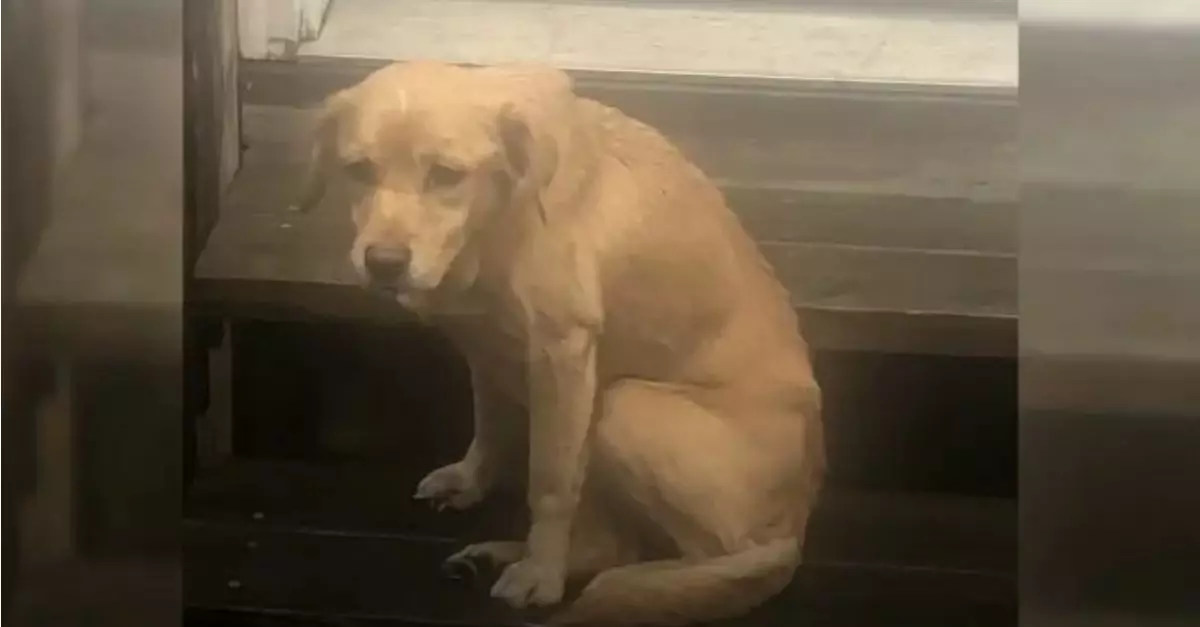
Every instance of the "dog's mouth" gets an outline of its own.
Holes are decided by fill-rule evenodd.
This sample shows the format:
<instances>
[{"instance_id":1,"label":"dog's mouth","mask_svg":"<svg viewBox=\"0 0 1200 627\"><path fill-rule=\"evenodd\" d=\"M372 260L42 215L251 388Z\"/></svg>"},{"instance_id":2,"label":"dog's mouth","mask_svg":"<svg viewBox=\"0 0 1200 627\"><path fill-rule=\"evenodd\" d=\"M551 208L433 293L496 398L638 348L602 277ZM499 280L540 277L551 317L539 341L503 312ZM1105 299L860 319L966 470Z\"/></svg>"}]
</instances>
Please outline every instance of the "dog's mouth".
<instances>
[{"instance_id":1,"label":"dog's mouth","mask_svg":"<svg viewBox=\"0 0 1200 627\"><path fill-rule=\"evenodd\" d=\"M400 286L394 283L384 283L371 280L366 280L365 285L366 289L370 292L378 295L390 297L395 297L400 294L401 290Z\"/></svg>"},{"instance_id":2,"label":"dog's mouth","mask_svg":"<svg viewBox=\"0 0 1200 627\"><path fill-rule=\"evenodd\" d=\"M366 287L367 291L378 297L398 304L407 309L414 310L420 310L425 301L425 296L420 290L406 289L401 285L394 283L367 282Z\"/></svg>"},{"instance_id":3,"label":"dog's mouth","mask_svg":"<svg viewBox=\"0 0 1200 627\"><path fill-rule=\"evenodd\" d=\"M403 305L407 291L403 289L400 285L393 283L381 283L368 281L365 286L368 292L377 297L387 300L399 302Z\"/></svg>"}]
</instances>

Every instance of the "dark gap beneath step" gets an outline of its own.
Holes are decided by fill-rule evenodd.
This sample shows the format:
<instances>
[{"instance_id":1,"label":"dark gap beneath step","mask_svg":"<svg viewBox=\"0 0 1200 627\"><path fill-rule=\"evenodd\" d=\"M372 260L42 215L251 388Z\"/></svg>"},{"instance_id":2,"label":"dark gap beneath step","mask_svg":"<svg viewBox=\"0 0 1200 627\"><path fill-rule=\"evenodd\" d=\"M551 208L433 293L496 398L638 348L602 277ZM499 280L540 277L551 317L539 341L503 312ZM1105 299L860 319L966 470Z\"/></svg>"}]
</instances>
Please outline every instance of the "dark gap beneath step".
<instances>
[{"instance_id":1,"label":"dark gap beneath step","mask_svg":"<svg viewBox=\"0 0 1200 627\"><path fill-rule=\"evenodd\" d=\"M380 326L340 323L243 322L232 325L234 453L251 458L398 464L421 472L459 458L471 435L470 381L465 363L446 339L421 325ZM823 387L832 488L1001 497L1016 497L1017 419L1017 367L1014 359L923 356L826 351L815 354L816 370Z\"/></svg>"}]
</instances>

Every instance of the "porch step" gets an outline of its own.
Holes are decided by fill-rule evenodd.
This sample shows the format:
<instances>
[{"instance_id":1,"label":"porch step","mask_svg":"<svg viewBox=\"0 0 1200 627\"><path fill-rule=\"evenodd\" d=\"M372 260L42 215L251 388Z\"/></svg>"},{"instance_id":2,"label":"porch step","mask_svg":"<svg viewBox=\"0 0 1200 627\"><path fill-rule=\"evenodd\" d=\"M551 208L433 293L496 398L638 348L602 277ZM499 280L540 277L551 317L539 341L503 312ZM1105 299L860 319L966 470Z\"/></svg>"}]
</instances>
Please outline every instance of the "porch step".
<instances>
[{"instance_id":1,"label":"porch step","mask_svg":"<svg viewBox=\"0 0 1200 627\"><path fill-rule=\"evenodd\" d=\"M578 92L611 104L663 130L722 186L732 208L759 242L793 296L811 343L816 347L943 354L1012 356L1016 349L1016 238L1015 98L990 88L937 89L897 85L849 86L817 81L726 79L602 72L577 72ZM197 285L192 295L200 306L220 315L394 319L402 314L358 290L347 261L351 225L337 189L309 215L287 213L308 148L316 104L332 91L359 81L381 61L326 60L245 64L244 161L196 269Z\"/></svg>"},{"instance_id":2,"label":"porch step","mask_svg":"<svg viewBox=\"0 0 1200 627\"><path fill-rule=\"evenodd\" d=\"M294 463L239 462L198 480L188 507L184 530L187 577L184 601L193 625L527 625L531 619L496 605L482 589L447 581L438 574L441 560L470 537L519 537L519 527L501 527L482 514L433 514L406 497L416 478L397 468L341 467ZM729 626L912 624L930 625L1009 625L1015 621L1016 509L1012 500L928 495L829 492L813 519L804 565L790 588L774 602Z\"/></svg>"}]
</instances>

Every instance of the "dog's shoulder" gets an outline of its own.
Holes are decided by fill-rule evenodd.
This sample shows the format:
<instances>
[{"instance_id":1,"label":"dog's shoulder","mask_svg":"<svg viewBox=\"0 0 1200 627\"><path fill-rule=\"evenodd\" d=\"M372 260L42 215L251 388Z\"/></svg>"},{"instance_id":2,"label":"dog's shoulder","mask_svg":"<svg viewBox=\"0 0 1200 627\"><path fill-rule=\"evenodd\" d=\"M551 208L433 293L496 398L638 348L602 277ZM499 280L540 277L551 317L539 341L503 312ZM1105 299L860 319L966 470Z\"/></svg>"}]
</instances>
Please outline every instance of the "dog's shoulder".
<instances>
[{"instance_id":1,"label":"dog's shoulder","mask_svg":"<svg viewBox=\"0 0 1200 627\"><path fill-rule=\"evenodd\" d=\"M698 213L721 212L726 209L723 195L709 177L668 137L655 127L615 108L596 101L580 98L577 109L582 123L590 126L595 136L593 145L602 155L599 177L607 196L616 202L606 203L605 210L648 210L652 208L659 211L685 210L694 215ZM636 194L636 198L620 199L613 191L626 194Z\"/></svg>"}]
</instances>

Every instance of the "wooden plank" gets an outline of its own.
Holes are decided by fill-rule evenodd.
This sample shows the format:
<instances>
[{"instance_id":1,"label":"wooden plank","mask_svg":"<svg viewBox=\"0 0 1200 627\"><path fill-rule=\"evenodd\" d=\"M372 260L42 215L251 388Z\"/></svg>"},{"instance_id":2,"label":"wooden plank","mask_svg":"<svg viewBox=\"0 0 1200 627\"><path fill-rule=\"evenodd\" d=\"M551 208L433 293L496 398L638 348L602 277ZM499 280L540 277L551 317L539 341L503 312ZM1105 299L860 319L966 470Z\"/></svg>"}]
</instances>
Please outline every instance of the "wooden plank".
<instances>
[{"instance_id":1,"label":"wooden plank","mask_svg":"<svg viewBox=\"0 0 1200 627\"><path fill-rule=\"evenodd\" d=\"M952 314L902 313L883 311L857 311L800 307L801 326L811 345L819 350L867 351L902 354L946 355L964 357L1015 357L1018 352L1017 316L965 316Z\"/></svg>"},{"instance_id":2,"label":"wooden plank","mask_svg":"<svg viewBox=\"0 0 1200 627\"><path fill-rule=\"evenodd\" d=\"M811 345L818 350L840 350L987 357L1012 357L1018 353L1016 316L976 316L799 307L801 324ZM216 317L229 316L270 320L315 322L342 319L393 325L416 322L415 318L364 291L335 285L300 284L277 281L241 281L199 280L189 302L196 312Z\"/></svg>"},{"instance_id":3,"label":"wooden plank","mask_svg":"<svg viewBox=\"0 0 1200 627\"><path fill-rule=\"evenodd\" d=\"M1012 255L842 245L808 241L763 243L763 250L794 297L795 305L817 320L809 332L811 341L818 347L871 347L881 333L891 338L878 340L898 350L919 350L924 340L936 349L978 354L1010 354L1015 342L1016 263ZM344 189L334 187L323 204L307 215L287 212L300 164L248 158L245 169L232 188L225 212L197 266L196 302L216 314L245 313L280 315L292 309L328 316L373 319L397 318L404 314L360 291L347 258L353 228L342 207L349 200ZM789 218L798 240L811 224L813 239L871 239L871 228L854 228L826 211L814 210L811 218ZM744 206L738 211L765 230L763 216L780 213L764 193L751 194L766 207ZM939 323L947 318L960 319L943 339L921 340L923 336L938 338ZM885 316L921 315L925 318L881 326L877 323ZM846 322L830 324L843 312L847 314ZM916 328L926 331L917 337L907 335ZM913 231L910 242L927 236ZM799 204L794 195L780 203ZM840 327L827 338L821 335L833 327ZM972 339L973 329L981 329L983 334Z\"/></svg>"},{"instance_id":4,"label":"wooden plank","mask_svg":"<svg viewBox=\"0 0 1200 627\"><path fill-rule=\"evenodd\" d=\"M798 307L966 315L1015 315L1016 264L1011 256L1000 256L785 242L765 242L760 246ZM243 207L231 209L216 231L196 270L200 281L281 282L355 288L359 283L347 258L352 238L352 224L334 208L321 208L318 213L299 215L283 210L250 212ZM266 173L247 172L254 185L266 184ZM264 185L263 193L286 191L286 185Z\"/></svg>"},{"instance_id":5,"label":"wooden plank","mask_svg":"<svg viewBox=\"0 0 1200 627\"><path fill-rule=\"evenodd\" d=\"M718 80L679 76L651 77L634 73L583 73L576 77L581 93L604 100L660 128L718 180L749 232L759 240L804 313L814 346L839 348L1010 355L1015 353L1016 261L1015 107L1007 94L874 85L867 87L798 81ZM333 193L313 215L293 216L279 212L289 202L309 147L315 104L324 94L357 81L378 62L306 61L295 64L246 64L245 169L225 205L231 220L219 227L198 268L198 300L216 312L235 310L285 317L311 315L386 318L396 313L356 291L345 259L351 228L342 208L348 197Z\"/></svg>"},{"instance_id":6,"label":"wooden plank","mask_svg":"<svg viewBox=\"0 0 1200 627\"><path fill-rule=\"evenodd\" d=\"M1011 90L879 84L860 84L788 79L718 78L626 72L576 72L577 92L614 106L664 132L713 177L741 185L760 187L796 187L920 197L1015 203L1018 190L1016 93ZM308 60L293 64L246 63L246 104L296 109L296 117L334 91L355 84L382 62L355 60ZM277 141L279 136L268 122L263 135L249 140ZM295 139L305 137L287 129L283 133ZM260 123L248 120L247 128Z\"/></svg>"},{"instance_id":7,"label":"wooden plank","mask_svg":"<svg viewBox=\"0 0 1200 627\"><path fill-rule=\"evenodd\" d=\"M1016 253L1016 224L1017 202L1008 200L913 196L902 192L806 184L802 187L786 188L753 187L730 182L722 185L727 201L750 233L759 240L823 243L868 247L936 251L964 251L1005 256Z\"/></svg>"},{"instance_id":8,"label":"wooden plank","mask_svg":"<svg viewBox=\"0 0 1200 627\"><path fill-rule=\"evenodd\" d=\"M514 612L487 596L488 577L476 582L452 581L442 574L441 561L459 545L374 536L217 528L190 523L185 525L185 561L190 574L185 584L185 607L229 611L241 614L304 617L313 622L368 618L395 625L511 626L540 624L538 612ZM896 568L809 562L802 566L784 593L745 617L719 623L723 627L786 627L797 624L938 624L1011 625L1015 616L1015 580L1012 576L918 568ZM205 538L209 533L237 534L220 542ZM192 546L206 546L203 554Z\"/></svg>"},{"instance_id":9,"label":"wooden plank","mask_svg":"<svg viewBox=\"0 0 1200 627\"><path fill-rule=\"evenodd\" d=\"M763 240L805 241L885 247L1013 253L1016 248L1016 197L1003 189L981 186L964 194L938 196L932 188L910 183L879 170L871 174L862 160L854 171L832 172L830 166L808 167L802 162L823 151L810 142L796 142L789 147L773 146L778 152L770 160L794 168L785 184L755 182L755 177L744 179L717 177L729 201L753 236ZM244 109L246 164L299 167L308 158L317 109L251 104ZM743 155L737 158L737 140L707 135L693 153L710 173L727 175L731 169L748 169Z\"/></svg>"},{"instance_id":10,"label":"wooden plank","mask_svg":"<svg viewBox=\"0 0 1200 627\"><path fill-rule=\"evenodd\" d=\"M1014 257L952 252L935 252L802 243L764 242L759 246L798 307L831 310L886 311L915 314L942 314L976 316L1012 316L1016 314L1016 263Z\"/></svg>"},{"instance_id":11,"label":"wooden plank","mask_svg":"<svg viewBox=\"0 0 1200 627\"><path fill-rule=\"evenodd\" d=\"M363 468L326 468L311 464L240 464L199 481L185 524L186 605L190 608L304 616L310 619L371 618L399 625L455 624L459 625L518 624L520 617L496 607L481 589L454 585L439 576L440 561L462 541L462 523L471 513L433 515L408 502L396 487L396 474ZM932 624L929 619L948 614L963 619L976 613L988 624L1010 624L1015 605L1016 509L1012 500L829 492L813 518L804 565L790 589L763 610L732 625L792 625L801 616L843 619L819 624L875 624L874 619L926 618L911 624ZM492 530L493 537L513 537L520 532Z\"/></svg>"},{"instance_id":12,"label":"wooden plank","mask_svg":"<svg viewBox=\"0 0 1200 627\"><path fill-rule=\"evenodd\" d=\"M523 528L524 507L521 498L503 499L474 512L436 512L408 495L427 469L398 464L361 464L235 460L200 476L190 492L184 515L187 520L223 526L248 525L258 530L288 531L300 529L320 533L341 533L404 538L441 543L517 533ZM868 492L832 489L822 496L822 505L813 522L809 560L816 563L876 563L1002 574L1015 572L1016 557L1007 544L1015 544L1014 500L1003 498Z\"/></svg>"},{"instance_id":13,"label":"wooden plank","mask_svg":"<svg viewBox=\"0 0 1200 627\"><path fill-rule=\"evenodd\" d=\"M520 499L502 499L497 503L485 504L470 514L454 512L436 512L426 504L413 501L410 495L426 472L432 469L434 462L397 464L284 462L257 461L237 458L221 466L202 473L190 490L184 512L184 518L227 526L252 523L262 529L305 529L318 532L349 532L447 542L464 538L485 539L489 533L511 534L519 531L522 518Z\"/></svg>"},{"instance_id":14,"label":"wooden plank","mask_svg":"<svg viewBox=\"0 0 1200 627\"><path fill-rule=\"evenodd\" d=\"M757 185L786 186L800 182L853 185L876 191L902 191L919 196L1015 200L1018 191L1016 94L944 93L933 88L922 89L880 85L868 87L813 81L786 81L735 83L618 73L595 73L578 76L577 92L613 106L663 131L713 177ZM304 108L317 107L325 95L360 81L374 65L345 61L264 65L246 64L246 104Z\"/></svg>"}]
</instances>

